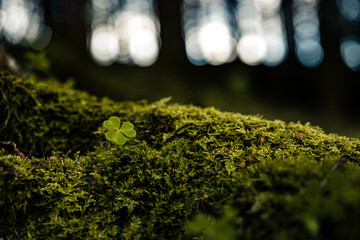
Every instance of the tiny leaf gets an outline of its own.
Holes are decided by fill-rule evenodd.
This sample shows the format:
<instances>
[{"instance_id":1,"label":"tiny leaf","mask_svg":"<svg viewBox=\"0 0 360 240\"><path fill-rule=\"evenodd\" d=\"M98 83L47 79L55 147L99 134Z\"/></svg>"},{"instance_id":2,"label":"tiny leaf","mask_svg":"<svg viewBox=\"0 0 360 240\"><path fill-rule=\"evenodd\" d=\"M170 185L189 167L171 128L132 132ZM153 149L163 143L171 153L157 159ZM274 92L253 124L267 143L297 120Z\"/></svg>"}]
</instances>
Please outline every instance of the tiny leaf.
<instances>
[{"instance_id":1,"label":"tiny leaf","mask_svg":"<svg viewBox=\"0 0 360 240\"><path fill-rule=\"evenodd\" d=\"M135 137L136 135L136 131L134 129L134 125L129 122L124 122L121 126L120 131L127 137Z\"/></svg>"},{"instance_id":2,"label":"tiny leaf","mask_svg":"<svg viewBox=\"0 0 360 240\"><path fill-rule=\"evenodd\" d=\"M117 132L115 131L109 131L105 133L105 138L110 141L115 141L116 135Z\"/></svg>"},{"instance_id":3,"label":"tiny leaf","mask_svg":"<svg viewBox=\"0 0 360 240\"><path fill-rule=\"evenodd\" d=\"M136 136L136 132L134 129L134 125L129 122L124 122L122 125L120 119L117 117L112 116L107 120L103 122L103 126L109 130L105 134L105 138L110 141L112 141L120 145L124 145L128 139Z\"/></svg>"},{"instance_id":4,"label":"tiny leaf","mask_svg":"<svg viewBox=\"0 0 360 240\"><path fill-rule=\"evenodd\" d=\"M111 130L119 130L120 124L120 119L117 117L112 116L112 117L109 118L109 120L105 120L103 123L103 126L108 129Z\"/></svg>"},{"instance_id":5,"label":"tiny leaf","mask_svg":"<svg viewBox=\"0 0 360 240\"><path fill-rule=\"evenodd\" d=\"M124 145L125 144L127 139L126 138L123 134L118 131L108 131L110 132L106 132L105 135L106 139L110 141L114 141L116 143L120 145Z\"/></svg>"},{"instance_id":6,"label":"tiny leaf","mask_svg":"<svg viewBox=\"0 0 360 240\"><path fill-rule=\"evenodd\" d=\"M124 145L126 143L127 139L121 132L116 132L115 138L114 140L117 144L122 145Z\"/></svg>"}]
</instances>

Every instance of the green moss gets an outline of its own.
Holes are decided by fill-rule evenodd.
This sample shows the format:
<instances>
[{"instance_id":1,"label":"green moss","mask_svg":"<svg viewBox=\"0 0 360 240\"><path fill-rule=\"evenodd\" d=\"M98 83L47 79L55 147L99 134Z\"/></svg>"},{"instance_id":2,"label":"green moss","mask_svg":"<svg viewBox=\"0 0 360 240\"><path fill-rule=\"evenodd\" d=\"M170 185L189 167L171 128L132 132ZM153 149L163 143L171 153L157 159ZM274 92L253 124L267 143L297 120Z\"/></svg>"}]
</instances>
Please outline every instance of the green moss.
<instances>
[{"instance_id":1,"label":"green moss","mask_svg":"<svg viewBox=\"0 0 360 240\"><path fill-rule=\"evenodd\" d=\"M0 136L5 140L13 140L28 158L22 159L7 149L0 150L0 210L3 216L0 220L0 238L43 239L183 239L242 239L325 239L342 236L346 239L355 239L359 236L360 196L359 188L360 178L360 141L322 132L320 128L305 124L266 120L261 117L222 112L209 108L201 108L168 103L167 99L151 104L144 102L115 102L108 99L99 99L54 81L23 80L2 72L0 79L1 95ZM138 136L123 146L116 146L104 138L101 123L111 116L119 116L122 120L133 122ZM351 159L330 174L332 168L341 155ZM328 181L321 186L325 177Z\"/></svg>"}]
</instances>

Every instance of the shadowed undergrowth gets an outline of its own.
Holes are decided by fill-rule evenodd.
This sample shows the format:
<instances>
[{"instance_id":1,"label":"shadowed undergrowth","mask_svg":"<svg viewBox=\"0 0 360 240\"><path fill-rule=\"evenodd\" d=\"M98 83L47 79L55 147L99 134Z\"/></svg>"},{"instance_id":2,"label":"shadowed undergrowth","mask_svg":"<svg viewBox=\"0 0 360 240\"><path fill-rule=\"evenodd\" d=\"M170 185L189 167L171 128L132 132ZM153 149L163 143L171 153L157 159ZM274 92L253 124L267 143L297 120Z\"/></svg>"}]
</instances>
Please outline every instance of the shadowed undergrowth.
<instances>
[{"instance_id":1,"label":"shadowed undergrowth","mask_svg":"<svg viewBox=\"0 0 360 240\"><path fill-rule=\"evenodd\" d=\"M0 238L41 239L67 238L72 239L237 239L327 239L331 238L356 239L359 234L360 200L359 183L360 141L332 134L326 134L319 128L309 124L287 123L279 120L269 121L260 117L223 112L210 108L204 109L188 105L170 104L164 99L154 103L140 102L115 102L106 98L99 99L52 80L17 79L6 73L0 75L0 131L1 141L14 141L27 158L21 158L10 148L1 144L0 157L0 209L4 216L0 220ZM137 134L136 138L127 142L125 146L118 146L105 140L101 123L112 115L134 124ZM349 160L332 172L330 171L342 155Z\"/></svg>"}]
</instances>

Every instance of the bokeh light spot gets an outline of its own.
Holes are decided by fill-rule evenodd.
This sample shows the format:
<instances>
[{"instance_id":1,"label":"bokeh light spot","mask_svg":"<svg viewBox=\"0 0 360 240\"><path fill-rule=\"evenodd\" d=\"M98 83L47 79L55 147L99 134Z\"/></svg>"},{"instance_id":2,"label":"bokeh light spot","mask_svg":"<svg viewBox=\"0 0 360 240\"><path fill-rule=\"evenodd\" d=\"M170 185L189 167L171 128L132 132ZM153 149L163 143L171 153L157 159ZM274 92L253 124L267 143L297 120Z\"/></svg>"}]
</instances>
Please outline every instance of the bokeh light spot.
<instances>
[{"instance_id":1,"label":"bokeh light spot","mask_svg":"<svg viewBox=\"0 0 360 240\"><path fill-rule=\"evenodd\" d=\"M297 42L296 47L296 55L301 64L307 67L312 68L319 66L322 61L324 56L323 49L319 42L317 40L313 39L304 39L306 40L299 41Z\"/></svg>"},{"instance_id":2,"label":"bokeh light spot","mask_svg":"<svg viewBox=\"0 0 360 240\"><path fill-rule=\"evenodd\" d=\"M235 40L231 36L230 31L227 25L223 23L214 21L215 22L210 22L200 27L199 34L199 44L204 56L208 60L209 64L218 65L225 63L229 61L233 58L235 46Z\"/></svg>"},{"instance_id":3,"label":"bokeh light spot","mask_svg":"<svg viewBox=\"0 0 360 240\"><path fill-rule=\"evenodd\" d=\"M343 60L347 66L351 69L355 71L359 71L360 69L360 42L357 40L349 38L347 38L341 42L341 53Z\"/></svg>"},{"instance_id":4,"label":"bokeh light spot","mask_svg":"<svg viewBox=\"0 0 360 240\"><path fill-rule=\"evenodd\" d=\"M99 26L92 31L90 42L90 49L92 57L101 65L109 65L114 62L117 56L120 49L118 39L115 30L106 25L102 26Z\"/></svg>"},{"instance_id":5,"label":"bokeh light spot","mask_svg":"<svg viewBox=\"0 0 360 240\"><path fill-rule=\"evenodd\" d=\"M138 65L143 67L152 65L155 61L157 59L159 50L156 36L154 32L149 29L141 29L131 34L129 40L129 50L130 56L134 63Z\"/></svg>"},{"instance_id":6,"label":"bokeh light spot","mask_svg":"<svg viewBox=\"0 0 360 240\"><path fill-rule=\"evenodd\" d=\"M264 65L272 67L275 66L279 65L285 58L287 54L287 45L285 41L286 41L281 35L277 35L273 34L274 35L267 35L265 38L266 43L267 47L266 55L263 61Z\"/></svg>"},{"instance_id":7,"label":"bokeh light spot","mask_svg":"<svg viewBox=\"0 0 360 240\"><path fill-rule=\"evenodd\" d=\"M249 65L256 65L260 64L265 57L267 49L265 40L262 36L249 34L242 37L241 37L239 42L237 46L237 49L238 55L243 62Z\"/></svg>"},{"instance_id":8,"label":"bokeh light spot","mask_svg":"<svg viewBox=\"0 0 360 240\"><path fill-rule=\"evenodd\" d=\"M279 8L281 3L281 0L256 0L255 3L259 5L262 9L262 11L266 12L268 14L272 14L278 11Z\"/></svg>"},{"instance_id":9,"label":"bokeh light spot","mask_svg":"<svg viewBox=\"0 0 360 240\"><path fill-rule=\"evenodd\" d=\"M26 9L21 5L13 5L6 9L5 20L4 28L5 32L5 36L7 40L13 44L17 44L22 41L26 34L29 24L29 20L28 18Z\"/></svg>"},{"instance_id":10,"label":"bokeh light spot","mask_svg":"<svg viewBox=\"0 0 360 240\"><path fill-rule=\"evenodd\" d=\"M198 39L198 32L199 32L198 28L192 28L191 30L187 32L185 39L186 53L188 58L191 63L198 66L204 65L208 62L206 61L205 60L202 51L201 51Z\"/></svg>"},{"instance_id":11,"label":"bokeh light spot","mask_svg":"<svg viewBox=\"0 0 360 240\"><path fill-rule=\"evenodd\" d=\"M7 42L14 45L20 44L25 45L27 44L37 50L41 50L47 46L50 41L52 34L51 29L45 25L44 14L40 0L2 0L0 3L0 31L1 37L4 37Z\"/></svg>"},{"instance_id":12,"label":"bokeh light spot","mask_svg":"<svg viewBox=\"0 0 360 240\"><path fill-rule=\"evenodd\" d=\"M337 0L337 4L339 9L341 13L344 18L350 21L355 21L360 19L360 1L358 0Z\"/></svg>"},{"instance_id":13,"label":"bokeh light spot","mask_svg":"<svg viewBox=\"0 0 360 240\"><path fill-rule=\"evenodd\" d=\"M160 30L158 19L153 8L153 0L126 0L122 1L112 0L92 0L92 7L91 11L92 16L91 25L93 33L89 36L90 40L90 44L89 49L96 62L102 65L109 65L116 61L120 63L129 64L134 64L143 67L152 65L156 60L159 54L160 44L159 34Z\"/></svg>"}]
</instances>

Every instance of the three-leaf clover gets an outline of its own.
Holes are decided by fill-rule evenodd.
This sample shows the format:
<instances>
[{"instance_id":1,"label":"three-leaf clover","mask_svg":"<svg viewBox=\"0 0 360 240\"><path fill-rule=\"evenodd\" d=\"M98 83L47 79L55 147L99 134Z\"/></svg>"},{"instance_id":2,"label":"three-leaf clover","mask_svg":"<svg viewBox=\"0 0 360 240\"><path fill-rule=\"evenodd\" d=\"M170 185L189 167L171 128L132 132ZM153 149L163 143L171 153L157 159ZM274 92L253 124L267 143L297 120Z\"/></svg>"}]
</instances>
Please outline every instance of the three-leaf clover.
<instances>
[{"instance_id":1,"label":"three-leaf clover","mask_svg":"<svg viewBox=\"0 0 360 240\"><path fill-rule=\"evenodd\" d=\"M124 145L128 139L128 138L132 138L136 136L136 132L132 123L128 122L124 122L121 124L120 118L113 116L103 122L103 126L109 130L105 134L105 138L110 141L112 141L120 145Z\"/></svg>"}]
</instances>

